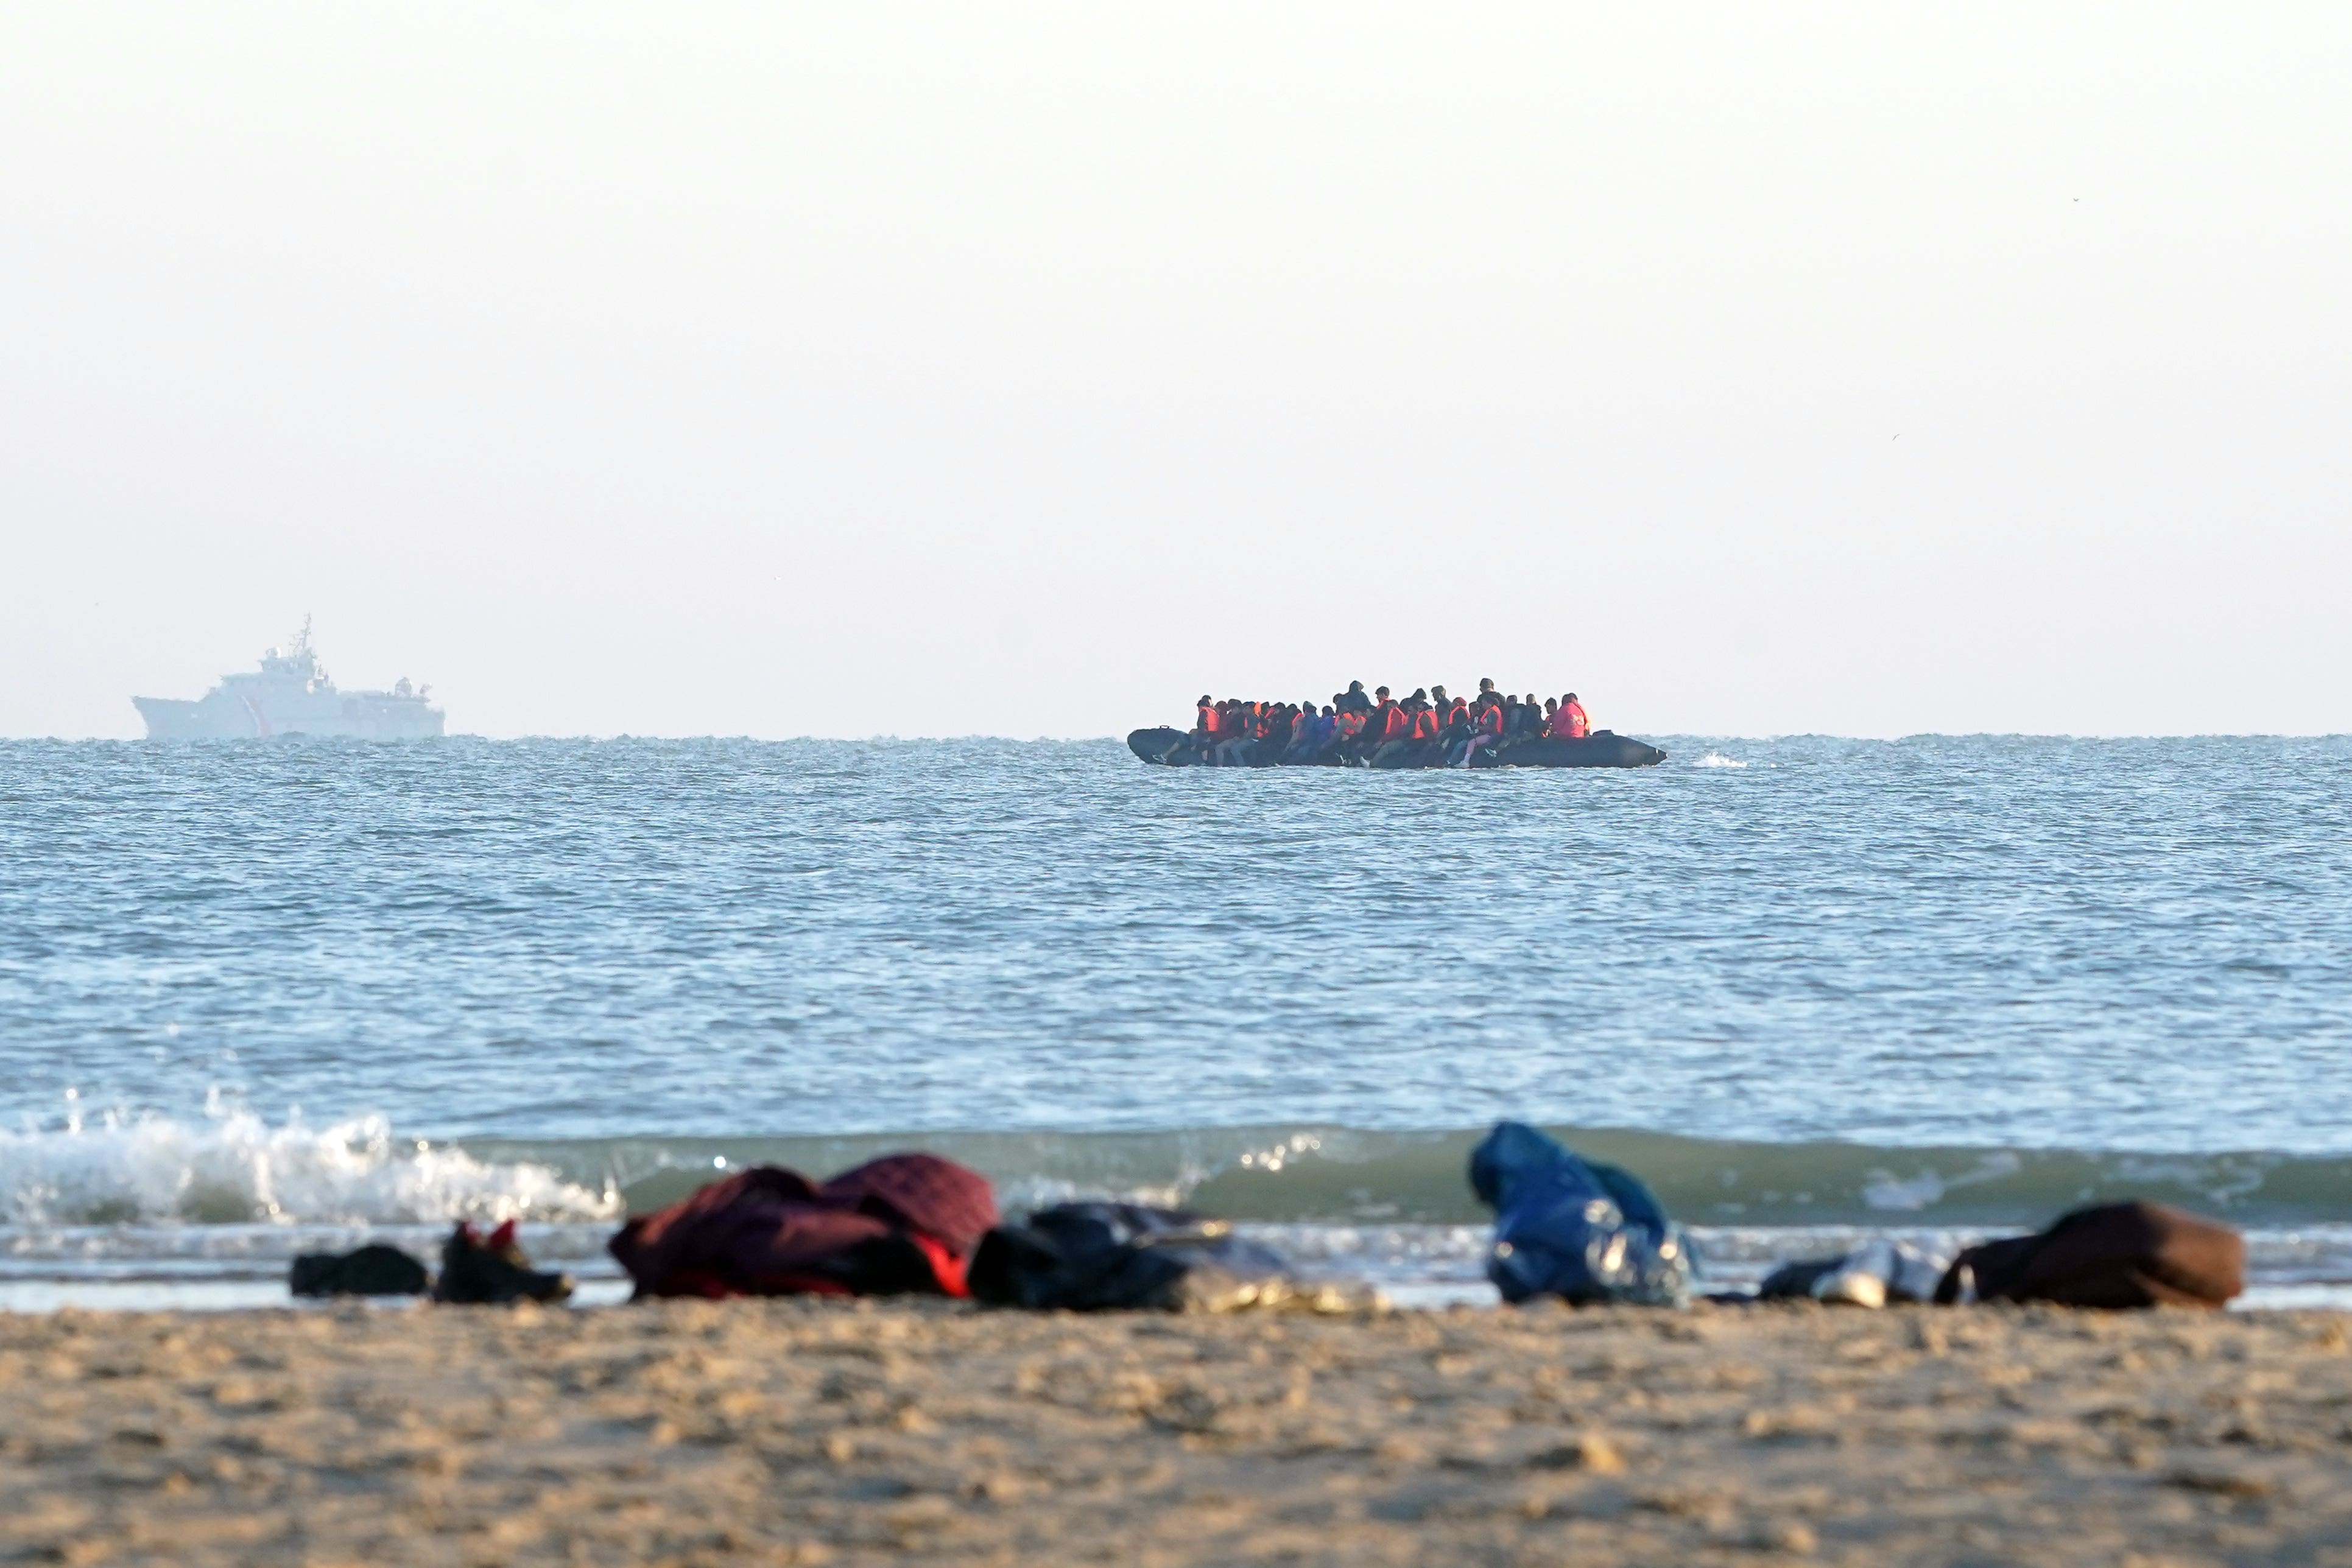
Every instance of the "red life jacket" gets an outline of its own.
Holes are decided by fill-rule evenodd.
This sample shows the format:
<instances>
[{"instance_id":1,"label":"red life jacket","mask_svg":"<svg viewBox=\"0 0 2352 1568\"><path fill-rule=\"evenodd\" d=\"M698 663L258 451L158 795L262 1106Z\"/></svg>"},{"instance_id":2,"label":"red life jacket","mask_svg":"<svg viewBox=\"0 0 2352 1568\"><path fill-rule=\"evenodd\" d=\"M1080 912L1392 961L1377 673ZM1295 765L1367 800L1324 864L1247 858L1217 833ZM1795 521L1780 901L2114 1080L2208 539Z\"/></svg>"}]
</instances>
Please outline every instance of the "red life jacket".
<instances>
[{"instance_id":1,"label":"red life jacket","mask_svg":"<svg viewBox=\"0 0 2352 1568\"><path fill-rule=\"evenodd\" d=\"M1569 738L1584 738L1590 734L1589 717L1580 703L1569 702L1561 711L1567 721L1566 728Z\"/></svg>"},{"instance_id":2,"label":"red life jacket","mask_svg":"<svg viewBox=\"0 0 2352 1568\"><path fill-rule=\"evenodd\" d=\"M1476 727L1480 732L1499 737L1505 732L1505 714L1500 703L1489 703L1481 713L1477 721Z\"/></svg>"}]
</instances>

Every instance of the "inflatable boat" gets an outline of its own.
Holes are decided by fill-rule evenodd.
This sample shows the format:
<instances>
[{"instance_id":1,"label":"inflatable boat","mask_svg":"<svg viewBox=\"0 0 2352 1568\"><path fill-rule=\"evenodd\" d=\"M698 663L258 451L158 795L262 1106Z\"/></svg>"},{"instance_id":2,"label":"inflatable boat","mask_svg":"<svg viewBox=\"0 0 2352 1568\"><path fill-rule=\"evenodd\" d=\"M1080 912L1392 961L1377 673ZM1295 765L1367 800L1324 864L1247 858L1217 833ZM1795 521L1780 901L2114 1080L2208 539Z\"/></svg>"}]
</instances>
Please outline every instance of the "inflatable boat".
<instances>
[{"instance_id":1,"label":"inflatable boat","mask_svg":"<svg viewBox=\"0 0 2352 1568\"><path fill-rule=\"evenodd\" d=\"M1525 737L1501 747L1481 747L1472 759L1473 768L1530 767L1544 768L1634 768L1654 766L1666 759L1666 752L1635 739L1601 729L1579 740ZM1128 737L1129 747L1141 761L1158 766L1202 766L1205 761L1184 731L1166 727L1136 730ZM1445 767L1449 748L1444 742L1429 741L1405 747L1373 766L1385 769ZM1365 766L1326 755L1316 762L1293 766ZM1284 766L1277 760L1260 760L1251 766Z\"/></svg>"}]
</instances>

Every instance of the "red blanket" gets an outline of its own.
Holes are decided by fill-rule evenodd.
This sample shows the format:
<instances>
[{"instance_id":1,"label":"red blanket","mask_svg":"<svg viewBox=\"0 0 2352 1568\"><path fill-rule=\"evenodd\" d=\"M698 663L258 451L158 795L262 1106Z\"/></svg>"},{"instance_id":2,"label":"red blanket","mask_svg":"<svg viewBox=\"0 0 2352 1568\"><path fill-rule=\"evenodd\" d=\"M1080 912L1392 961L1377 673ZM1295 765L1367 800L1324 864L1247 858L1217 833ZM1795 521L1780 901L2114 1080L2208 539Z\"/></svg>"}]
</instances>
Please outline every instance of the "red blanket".
<instances>
[{"instance_id":1,"label":"red blanket","mask_svg":"<svg viewBox=\"0 0 2352 1568\"><path fill-rule=\"evenodd\" d=\"M755 1167L709 1185L667 1208L629 1220L608 1248L631 1275L640 1296L940 1293L965 1296L964 1270L980 1239L999 1218L991 1186L980 1174L940 1156L909 1153L878 1158L816 1186L797 1173L772 1166Z\"/></svg>"}]
</instances>

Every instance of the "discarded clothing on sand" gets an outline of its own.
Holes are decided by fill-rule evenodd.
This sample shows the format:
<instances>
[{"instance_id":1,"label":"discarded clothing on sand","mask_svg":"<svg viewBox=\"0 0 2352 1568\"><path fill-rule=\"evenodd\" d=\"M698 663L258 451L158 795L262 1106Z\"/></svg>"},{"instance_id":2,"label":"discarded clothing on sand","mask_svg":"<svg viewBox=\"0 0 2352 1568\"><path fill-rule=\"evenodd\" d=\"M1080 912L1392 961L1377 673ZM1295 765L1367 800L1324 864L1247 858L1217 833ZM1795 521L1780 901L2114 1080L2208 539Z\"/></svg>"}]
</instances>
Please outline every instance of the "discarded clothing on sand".
<instances>
[{"instance_id":1,"label":"discarded clothing on sand","mask_svg":"<svg viewBox=\"0 0 2352 1568\"><path fill-rule=\"evenodd\" d=\"M868 1162L818 1186L797 1173L774 1166L755 1167L704 1186L674 1206L628 1221L607 1248L632 1277L637 1296L969 1294L964 1278L974 1249L999 1216L987 1178L950 1160L924 1154L899 1154Z\"/></svg>"},{"instance_id":2,"label":"discarded clothing on sand","mask_svg":"<svg viewBox=\"0 0 2352 1568\"><path fill-rule=\"evenodd\" d=\"M2043 1301L2074 1306L2124 1309L2171 1305L2219 1308L2242 1291L2246 1246L2231 1228L2168 1206L2133 1201L2086 1207L2065 1215L2041 1233L1985 1243L1962 1251L1938 1284L1935 1299L1940 1302L1976 1301Z\"/></svg>"},{"instance_id":3,"label":"discarded clothing on sand","mask_svg":"<svg viewBox=\"0 0 2352 1568\"><path fill-rule=\"evenodd\" d=\"M1472 1151L1470 1182L1479 1200L1496 1212L1495 1238L1486 1270L1507 1302L1517 1302L1540 1295L1557 1295L1573 1303L1617 1302L1680 1306L1688 1301L1693 1268L1690 1245L1644 1184L1619 1167L1583 1160L1556 1140L1524 1123L1502 1122Z\"/></svg>"},{"instance_id":4,"label":"discarded clothing on sand","mask_svg":"<svg viewBox=\"0 0 2352 1568\"><path fill-rule=\"evenodd\" d=\"M1369 1289L1303 1282L1274 1250L1234 1235L1228 1224L1178 1211L1111 1202L1077 1202L1052 1207L987 1233L971 1262L968 1279L972 1298L999 1306L1084 1311L1120 1309L1206 1312L1278 1307L1330 1312L1380 1304L1380 1297Z\"/></svg>"},{"instance_id":5,"label":"discarded clothing on sand","mask_svg":"<svg viewBox=\"0 0 2352 1568\"><path fill-rule=\"evenodd\" d=\"M1900 1241L1876 1238L1839 1257L1782 1263L1766 1277L1757 1291L1758 1299L1810 1299L1830 1303L1877 1308L1891 1303L1916 1303L1932 1301L1950 1260Z\"/></svg>"},{"instance_id":6,"label":"discarded clothing on sand","mask_svg":"<svg viewBox=\"0 0 2352 1568\"><path fill-rule=\"evenodd\" d=\"M293 1259L289 1275L290 1292L299 1297L422 1295L430 1288L430 1274L425 1263L399 1248L383 1244L370 1244L342 1254L303 1254Z\"/></svg>"},{"instance_id":7,"label":"discarded clothing on sand","mask_svg":"<svg viewBox=\"0 0 2352 1568\"><path fill-rule=\"evenodd\" d=\"M472 1224L460 1221L444 1245L441 1271L433 1287L433 1301L458 1304L507 1304L526 1300L542 1302L563 1301L573 1292L573 1281L568 1273L536 1270L519 1243L515 1220L503 1221L487 1239L478 1235Z\"/></svg>"}]
</instances>

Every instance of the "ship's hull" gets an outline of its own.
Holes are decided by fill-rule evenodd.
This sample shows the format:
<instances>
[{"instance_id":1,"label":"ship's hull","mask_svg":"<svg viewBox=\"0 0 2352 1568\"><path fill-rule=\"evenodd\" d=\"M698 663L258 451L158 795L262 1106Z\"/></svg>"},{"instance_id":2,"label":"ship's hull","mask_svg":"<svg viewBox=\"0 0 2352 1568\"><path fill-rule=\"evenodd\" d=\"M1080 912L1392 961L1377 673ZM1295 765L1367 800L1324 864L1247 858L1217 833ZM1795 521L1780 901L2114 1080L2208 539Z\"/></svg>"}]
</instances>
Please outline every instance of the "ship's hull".
<instances>
[{"instance_id":1,"label":"ship's hull","mask_svg":"<svg viewBox=\"0 0 2352 1568\"><path fill-rule=\"evenodd\" d=\"M1604 729L1579 740L1524 737L1499 750L1482 747L1472 758L1472 768L1635 768L1654 766L1666 759L1664 750ZM1184 731L1165 727L1134 731L1128 738L1131 752L1147 763L1169 766L1199 766L1202 761ZM1440 743L1427 741L1386 753L1371 766L1384 769L1445 767L1447 748ZM1328 757L1310 766L1336 765Z\"/></svg>"},{"instance_id":2,"label":"ship's hull","mask_svg":"<svg viewBox=\"0 0 2352 1568\"><path fill-rule=\"evenodd\" d=\"M133 697L152 740L245 739L320 737L382 740L422 739L442 736L445 715L419 699L382 693L301 693L259 696L219 689L196 701Z\"/></svg>"}]
</instances>

